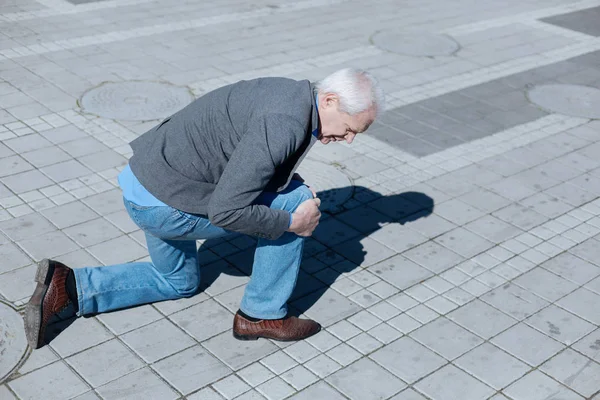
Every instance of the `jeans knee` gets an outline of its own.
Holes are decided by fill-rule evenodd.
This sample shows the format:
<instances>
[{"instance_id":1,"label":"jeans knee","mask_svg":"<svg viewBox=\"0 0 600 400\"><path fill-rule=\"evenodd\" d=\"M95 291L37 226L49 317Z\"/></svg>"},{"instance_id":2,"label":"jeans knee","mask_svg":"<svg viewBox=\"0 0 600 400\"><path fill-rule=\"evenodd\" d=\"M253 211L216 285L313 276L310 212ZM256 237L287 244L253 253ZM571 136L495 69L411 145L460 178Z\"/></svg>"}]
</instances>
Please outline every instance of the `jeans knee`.
<instances>
[{"instance_id":1,"label":"jeans knee","mask_svg":"<svg viewBox=\"0 0 600 400\"><path fill-rule=\"evenodd\" d=\"M307 200L311 199L314 197L310 189L307 186L303 185L297 188L292 192L294 195L293 199L290 205L293 207L288 211L295 211L301 204Z\"/></svg>"},{"instance_id":2,"label":"jeans knee","mask_svg":"<svg viewBox=\"0 0 600 400\"><path fill-rule=\"evenodd\" d=\"M200 289L200 278L199 274L187 274L182 277L178 276L167 278L166 279L169 284L172 288L175 294L176 298L190 297L198 293Z\"/></svg>"}]
</instances>

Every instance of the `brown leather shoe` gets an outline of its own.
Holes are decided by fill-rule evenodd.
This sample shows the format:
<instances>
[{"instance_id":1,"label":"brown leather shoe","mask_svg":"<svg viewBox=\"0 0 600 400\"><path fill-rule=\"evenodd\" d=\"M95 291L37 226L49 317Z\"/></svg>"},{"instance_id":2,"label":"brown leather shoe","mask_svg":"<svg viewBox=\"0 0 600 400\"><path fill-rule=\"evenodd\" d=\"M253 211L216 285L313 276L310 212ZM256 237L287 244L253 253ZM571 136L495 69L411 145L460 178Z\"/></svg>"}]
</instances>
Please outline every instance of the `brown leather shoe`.
<instances>
[{"instance_id":1,"label":"brown leather shoe","mask_svg":"<svg viewBox=\"0 0 600 400\"><path fill-rule=\"evenodd\" d=\"M37 285L33 294L26 307L24 321L25 329L28 342L33 349L41 348L44 344L44 335L48 324L51 318L65 310L71 303L68 296L66 288L66 281L70 268L59 262L51 260L45 259L39 263L35 278Z\"/></svg>"},{"instance_id":2,"label":"brown leather shoe","mask_svg":"<svg viewBox=\"0 0 600 400\"><path fill-rule=\"evenodd\" d=\"M242 316L238 313L235 314L233 326L233 336L239 340L256 340L259 338L266 338L281 341L295 341L304 339L314 335L321 330L321 325L313 320L305 319L300 319L293 316L275 320L262 320L255 322L250 321Z\"/></svg>"}]
</instances>

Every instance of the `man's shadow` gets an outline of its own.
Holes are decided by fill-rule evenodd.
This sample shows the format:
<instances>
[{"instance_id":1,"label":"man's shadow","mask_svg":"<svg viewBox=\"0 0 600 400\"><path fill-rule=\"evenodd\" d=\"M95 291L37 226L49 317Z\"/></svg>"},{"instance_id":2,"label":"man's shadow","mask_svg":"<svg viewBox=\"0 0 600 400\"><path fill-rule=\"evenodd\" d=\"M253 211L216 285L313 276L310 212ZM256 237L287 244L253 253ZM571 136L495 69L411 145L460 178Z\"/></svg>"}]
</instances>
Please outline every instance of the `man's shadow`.
<instances>
[{"instance_id":1,"label":"man's shadow","mask_svg":"<svg viewBox=\"0 0 600 400\"><path fill-rule=\"evenodd\" d=\"M294 303L290 308L290 315L300 315L310 309L339 277L343 273L349 272L361 266L367 253L360 241L380 229L383 224L395 223L402 225L428 216L434 211L434 200L425 194L418 192L407 192L386 196L364 187L357 186L329 190L316 193L320 199L335 199L340 194L354 193L353 206L349 208L341 207L323 213L320 224L315 231L312 238L307 239L304 250L303 260L295 289L288 303ZM224 245L224 239L206 240L199 248L199 258L202 270L202 289L209 288L221 274L240 276L251 276L255 248L254 244L245 241L246 249L223 257L228 263L219 262L206 264L208 254L208 261L217 257L211 250ZM331 246L327 243L336 243L335 236L344 236L345 231L355 232L348 239ZM329 218L335 218L342 224L332 223L337 227L332 230L328 222ZM344 246L344 256L331 249ZM347 220L354 215L360 215L359 220L352 222ZM315 263L314 255L319 261Z\"/></svg>"}]
</instances>

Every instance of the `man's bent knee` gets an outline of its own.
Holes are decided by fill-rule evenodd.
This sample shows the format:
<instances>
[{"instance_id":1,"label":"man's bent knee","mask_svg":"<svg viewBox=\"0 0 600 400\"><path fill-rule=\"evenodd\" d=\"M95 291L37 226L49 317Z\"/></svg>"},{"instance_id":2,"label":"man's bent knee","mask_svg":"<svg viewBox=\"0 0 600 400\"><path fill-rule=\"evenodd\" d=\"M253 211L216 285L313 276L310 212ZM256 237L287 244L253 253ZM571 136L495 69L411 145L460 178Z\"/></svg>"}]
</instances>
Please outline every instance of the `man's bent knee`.
<instances>
[{"instance_id":1,"label":"man's bent knee","mask_svg":"<svg viewBox=\"0 0 600 400\"><path fill-rule=\"evenodd\" d=\"M307 186L303 185L298 187L288 194L287 196L290 196L289 203L287 209L292 212L294 211L305 201L313 198L313 195L310 189Z\"/></svg>"}]
</instances>

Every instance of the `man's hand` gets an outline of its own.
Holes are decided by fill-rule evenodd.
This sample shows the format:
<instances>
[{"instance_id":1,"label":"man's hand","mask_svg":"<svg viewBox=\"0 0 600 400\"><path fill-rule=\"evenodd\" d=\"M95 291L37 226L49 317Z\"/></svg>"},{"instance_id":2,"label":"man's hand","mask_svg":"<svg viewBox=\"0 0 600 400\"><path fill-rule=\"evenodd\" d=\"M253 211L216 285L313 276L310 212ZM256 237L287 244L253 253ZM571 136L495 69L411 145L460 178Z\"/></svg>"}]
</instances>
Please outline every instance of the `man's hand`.
<instances>
[{"instance_id":1,"label":"man's hand","mask_svg":"<svg viewBox=\"0 0 600 400\"><path fill-rule=\"evenodd\" d=\"M314 230L318 225L321 214L318 208L321 203L320 199L315 198L307 200L300 204L296 210L292 215L292 223L288 229L288 231L293 232L300 236L308 237L311 236Z\"/></svg>"}]
</instances>

